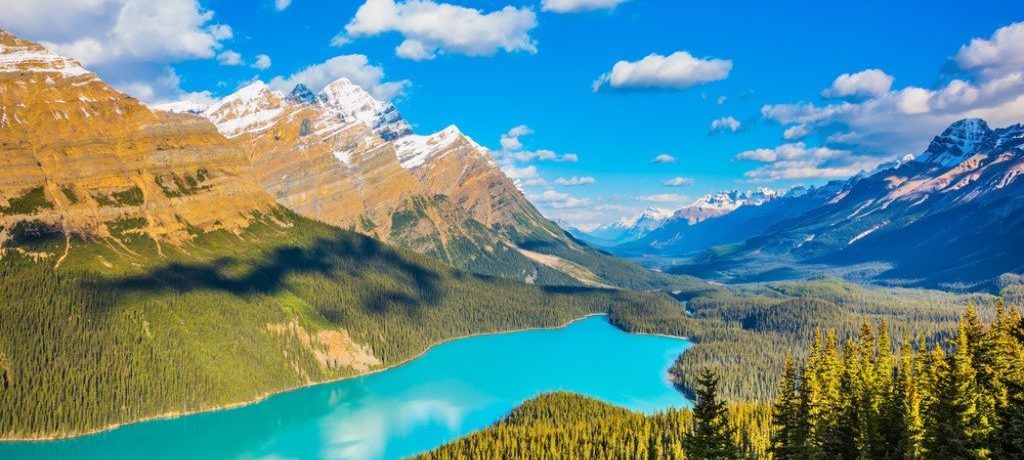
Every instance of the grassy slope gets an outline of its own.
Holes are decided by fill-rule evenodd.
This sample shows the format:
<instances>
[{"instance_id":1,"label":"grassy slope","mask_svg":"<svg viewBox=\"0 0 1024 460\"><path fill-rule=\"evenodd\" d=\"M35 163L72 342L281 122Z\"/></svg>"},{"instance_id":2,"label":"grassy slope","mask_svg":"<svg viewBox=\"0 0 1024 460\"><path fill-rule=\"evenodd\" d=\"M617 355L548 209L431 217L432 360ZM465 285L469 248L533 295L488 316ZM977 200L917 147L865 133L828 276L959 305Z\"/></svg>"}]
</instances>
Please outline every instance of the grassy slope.
<instances>
[{"instance_id":1,"label":"grassy slope","mask_svg":"<svg viewBox=\"0 0 1024 460\"><path fill-rule=\"evenodd\" d=\"M598 289L539 287L466 274L414 253L389 247L368 238L312 222L282 211L278 216L266 216L240 236L221 232L200 235L185 247L158 246L150 239L132 232L139 222L121 221L112 238L92 240L70 239L71 249L56 271L52 266L68 244L62 235L37 228L19 228L0 266L0 438L66 435L161 414L201 410L249 400L269 392L354 374L350 367L322 365L312 353L325 345L307 346L299 335L273 333L268 326L294 322L313 335L324 330L344 330L382 361L378 368L409 359L438 341L472 333L557 325L587 313L608 312L623 325L642 317L665 323L680 321L678 304L665 296ZM35 261L25 252L53 254Z\"/></svg>"}]
</instances>

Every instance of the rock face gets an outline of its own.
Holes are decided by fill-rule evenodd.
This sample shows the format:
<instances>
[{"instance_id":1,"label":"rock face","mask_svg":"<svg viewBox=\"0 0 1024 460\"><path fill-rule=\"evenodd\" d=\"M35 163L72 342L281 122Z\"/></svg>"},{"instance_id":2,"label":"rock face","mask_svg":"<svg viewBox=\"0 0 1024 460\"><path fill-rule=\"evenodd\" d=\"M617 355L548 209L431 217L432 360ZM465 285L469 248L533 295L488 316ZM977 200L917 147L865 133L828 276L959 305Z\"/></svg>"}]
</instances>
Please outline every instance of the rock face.
<instances>
[{"instance_id":1,"label":"rock face","mask_svg":"<svg viewBox=\"0 0 1024 460\"><path fill-rule=\"evenodd\" d=\"M37 44L0 30L0 224L4 241L9 238L21 222L37 222L72 233L94 236L108 236L111 223L131 220L133 228L156 239L178 243L186 242L194 232L224 229L233 231L246 227L255 215L272 212L276 205L251 176L245 153L225 139L210 122L197 117L153 111L138 101L115 90L72 60L53 54Z\"/></svg>"}]
</instances>

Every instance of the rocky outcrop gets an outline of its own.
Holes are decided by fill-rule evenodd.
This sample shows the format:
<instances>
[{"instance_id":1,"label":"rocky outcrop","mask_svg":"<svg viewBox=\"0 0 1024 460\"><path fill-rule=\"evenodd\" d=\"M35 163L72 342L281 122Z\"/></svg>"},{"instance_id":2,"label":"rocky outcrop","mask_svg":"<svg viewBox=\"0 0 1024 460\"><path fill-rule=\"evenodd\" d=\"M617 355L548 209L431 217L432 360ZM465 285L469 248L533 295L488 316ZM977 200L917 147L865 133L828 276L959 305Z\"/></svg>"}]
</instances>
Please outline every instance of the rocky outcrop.
<instances>
[{"instance_id":1,"label":"rocky outcrop","mask_svg":"<svg viewBox=\"0 0 1024 460\"><path fill-rule=\"evenodd\" d=\"M193 233L221 229L234 231L246 227L255 215L271 212L275 203L252 178L245 153L226 140L210 122L197 117L150 110L146 105L117 91L72 60L54 54L39 45L0 30L0 212L5 240L19 221L38 221L74 233L104 236L109 234L108 223L130 219L143 219L140 230L155 238L176 243L187 241Z\"/></svg>"}]
</instances>

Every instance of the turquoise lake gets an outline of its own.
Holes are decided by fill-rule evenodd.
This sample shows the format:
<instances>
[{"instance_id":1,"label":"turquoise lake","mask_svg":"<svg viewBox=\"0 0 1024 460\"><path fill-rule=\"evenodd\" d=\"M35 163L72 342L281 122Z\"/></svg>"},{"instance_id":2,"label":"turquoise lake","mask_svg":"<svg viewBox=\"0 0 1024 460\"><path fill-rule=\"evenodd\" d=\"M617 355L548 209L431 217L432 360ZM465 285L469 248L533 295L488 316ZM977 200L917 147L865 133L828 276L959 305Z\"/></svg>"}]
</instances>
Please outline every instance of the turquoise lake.
<instances>
[{"instance_id":1,"label":"turquoise lake","mask_svg":"<svg viewBox=\"0 0 1024 460\"><path fill-rule=\"evenodd\" d=\"M667 371L676 357L691 345L687 340L657 336L628 334L610 325L605 317L592 317L574 322L562 329L528 331L472 337L438 345L416 360L376 374L285 392L245 407L127 425L115 430L70 440L24 443L0 443L0 458L5 459L284 459L357 459L400 458L428 450L463 435L490 425L526 399L544 392L563 390L580 393L636 410L649 411L690 404L670 383Z\"/></svg>"}]
</instances>

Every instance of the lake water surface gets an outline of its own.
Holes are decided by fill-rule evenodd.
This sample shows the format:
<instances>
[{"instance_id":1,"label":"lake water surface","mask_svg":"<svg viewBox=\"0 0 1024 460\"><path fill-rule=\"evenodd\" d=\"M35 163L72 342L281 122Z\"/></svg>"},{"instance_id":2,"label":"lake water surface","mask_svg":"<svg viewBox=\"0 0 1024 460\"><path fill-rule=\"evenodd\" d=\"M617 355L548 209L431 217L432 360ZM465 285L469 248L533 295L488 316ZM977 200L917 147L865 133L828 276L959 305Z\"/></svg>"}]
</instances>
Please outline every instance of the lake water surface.
<instances>
[{"instance_id":1,"label":"lake water surface","mask_svg":"<svg viewBox=\"0 0 1024 460\"><path fill-rule=\"evenodd\" d=\"M537 330L474 337L441 344L413 362L375 374L286 392L246 407L134 424L99 434L68 440L25 443L0 443L0 459L141 459L230 459L300 459L397 458L421 452L493 423L526 399L544 392L566 389L637 410L652 411L689 403L669 382L667 370L675 358L691 344L685 340L666 337L628 334L610 325L605 317L591 317L555 330Z\"/></svg>"}]
</instances>

